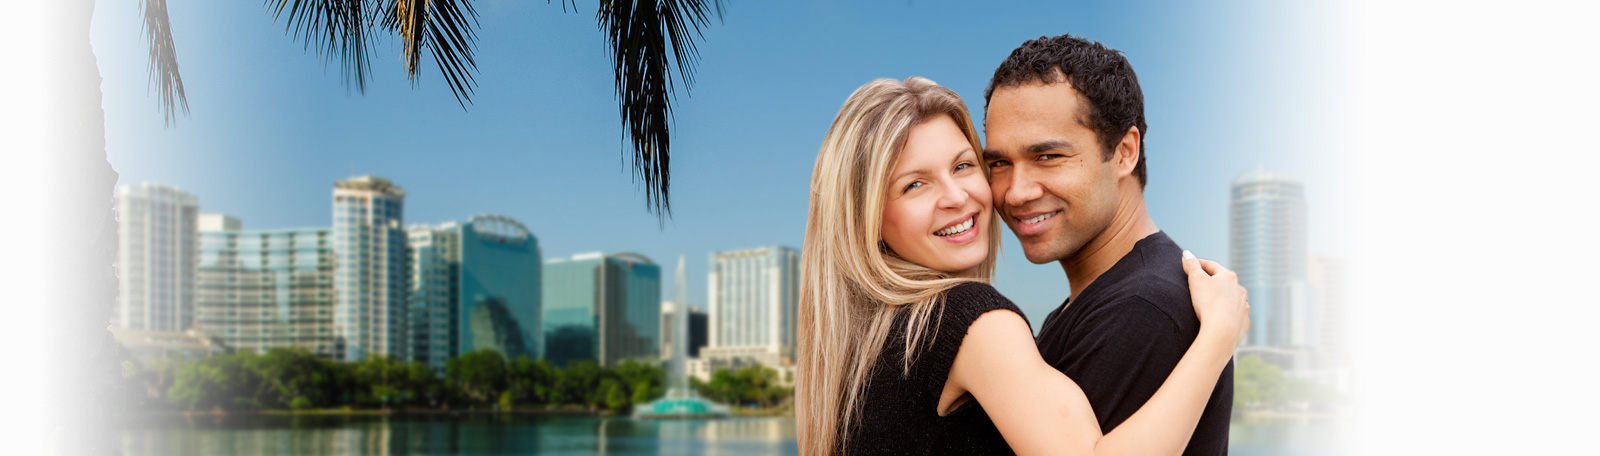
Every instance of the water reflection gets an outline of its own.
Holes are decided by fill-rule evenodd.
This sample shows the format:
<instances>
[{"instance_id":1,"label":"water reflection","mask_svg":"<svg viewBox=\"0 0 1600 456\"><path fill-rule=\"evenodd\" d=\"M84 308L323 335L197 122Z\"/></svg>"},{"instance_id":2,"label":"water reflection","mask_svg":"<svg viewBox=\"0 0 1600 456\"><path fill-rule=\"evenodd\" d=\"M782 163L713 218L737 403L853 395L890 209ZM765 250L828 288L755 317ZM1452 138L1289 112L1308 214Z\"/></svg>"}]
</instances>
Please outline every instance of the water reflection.
<instances>
[{"instance_id":1,"label":"water reflection","mask_svg":"<svg viewBox=\"0 0 1600 456\"><path fill-rule=\"evenodd\" d=\"M797 455L793 417L739 417L716 420L636 420L628 417L468 414L428 414L388 416L248 416L146 419L124 425L121 437L122 454L129 456L254 455L513 455L553 454L662 455ZM1235 420L1230 433L1230 454L1237 456L1283 455L1314 456L1338 454L1341 426L1332 419Z\"/></svg>"},{"instance_id":2,"label":"water reflection","mask_svg":"<svg viewBox=\"0 0 1600 456\"><path fill-rule=\"evenodd\" d=\"M465 454L498 455L556 454L672 455L679 454L796 454L792 418L735 418L719 420L638 420L622 417L487 415L408 415L404 416L248 416L157 419L129 425L122 434L122 454L130 456L159 455L410 455Z\"/></svg>"}]
</instances>

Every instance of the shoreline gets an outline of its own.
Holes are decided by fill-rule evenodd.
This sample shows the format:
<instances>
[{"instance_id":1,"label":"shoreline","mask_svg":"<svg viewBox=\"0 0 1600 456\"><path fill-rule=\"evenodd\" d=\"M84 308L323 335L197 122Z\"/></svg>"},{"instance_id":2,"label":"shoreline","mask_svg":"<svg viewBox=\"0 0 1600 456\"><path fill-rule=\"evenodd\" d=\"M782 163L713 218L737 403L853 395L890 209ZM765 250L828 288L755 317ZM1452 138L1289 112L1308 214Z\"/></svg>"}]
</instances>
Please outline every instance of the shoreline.
<instances>
[{"instance_id":1,"label":"shoreline","mask_svg":"<svg viewBox=\"0 0 1600 456\"><path fill-rule=\"evenodd\" d=\"M324 417L385 416L494 416L498 415L624 417L632 416L628 412L575 406L550 407L532 406L514 408L510 410L497 410L493 408L438 409L432 408L399 408L375 409L347 407L324 409L290 410L276 409L252 410L228 410L220 409L198 410L152 410L123 412L116 415L123 418L214 418L271 416L282 417L320 416ZM786 408L751 409L732 407L730 413L732 417L793 417L792 409Z\"/></svg>"},{"instance_id":2,"label":"shoreline","mask_svg":"<svg viewBox=\"0 0 1600 456\"><path fill-rule=\"evenodd\" d=\"M580 416L620 416L624 413L601 409L591 409L583 407L519 407L508 410L498 410L491 408L438 409L428 408L386 408L374 409L343 407L341 408L294 410L274 409L252 410L228 410L220 409L198 410L154 410L125 412L118 414L125 417L179 417L183 418L246 416L450 416L485 415L557 415Z\"/></svg>"}]
</instances>

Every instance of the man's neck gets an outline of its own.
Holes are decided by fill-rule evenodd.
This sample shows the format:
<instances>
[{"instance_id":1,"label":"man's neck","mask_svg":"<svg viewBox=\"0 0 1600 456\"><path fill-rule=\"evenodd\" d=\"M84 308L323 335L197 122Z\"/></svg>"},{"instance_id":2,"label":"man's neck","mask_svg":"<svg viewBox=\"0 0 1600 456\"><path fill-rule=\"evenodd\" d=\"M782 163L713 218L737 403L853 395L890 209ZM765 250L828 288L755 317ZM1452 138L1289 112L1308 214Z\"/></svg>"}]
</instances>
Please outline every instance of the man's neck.
<instances>
[{"instance_id":1,"label":"man's neck","mask_svg":"<svg viewBox=\"0 0 1600 456\"><path fill-rule=\"evenodd\" d=\"M1123 191L1111 223L1107 228L1081 248L1077 253L1059 262L1068 276L1072 300L1076 298L1087 286L1113 266L1132 250L1139 240L1159 231L1147 211L1141 190L1136 187L1133 192Z\"/></svg>"}]
</instances>

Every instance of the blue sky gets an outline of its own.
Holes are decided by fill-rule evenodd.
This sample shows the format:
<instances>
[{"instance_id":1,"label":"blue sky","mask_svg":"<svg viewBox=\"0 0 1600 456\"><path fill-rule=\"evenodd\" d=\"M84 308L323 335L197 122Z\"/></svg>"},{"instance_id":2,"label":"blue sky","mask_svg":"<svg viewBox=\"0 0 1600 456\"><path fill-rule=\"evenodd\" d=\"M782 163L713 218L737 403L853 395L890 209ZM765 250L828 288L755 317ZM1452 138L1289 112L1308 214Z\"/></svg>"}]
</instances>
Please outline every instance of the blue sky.
<instances>
[{"instance_id":1,"label":"blue sky","mask_svg":"<svg viewBox=\"0 0 1600 456\"><path fill-rule=\"evenodd\" d=\"M1088 1L982 5L965 2L728 2L725 20L706 30L695 89L677 99L671 186L673 217L662 226L647 212L627 160L603 35L595 27L592 2L579 2L580 12L563 13L560 4L506 0L481 0L476 101L464 112L430 63L414 89L406 78L392 39L373 53L373 76L364 95L343 84L337 65L324 66L254 2L169 0L173 31L192 114L166 128L150 93L137 2L99 2L92 37L102 77L109 159L125 184L160 181L198 194L202 210L239 216L247 229L330 225L332 181L353 175L376 173L408 189L407 223L459 221L481 213L502 213L522 221L538 236L547 259L591 251L635 251L671 268L679 254L688 255L691 304L704 305L706 258L710 252L779 244L798 248L803 237L809 176L821 139L838 108L855 88L875 78L928 77L961 93L978 119L982 114L982 91L994 67L1019 43L1039 36L1074 32L1125 52L1139 73L1147 104L1148 204L1158 226L1200 256L1227 262L1228 181L1258 165L1307 183L1311 252L1346 253L1348 165L1338 94L1346 89L1338 36L1322 11L1264 1L1148 2L1109 7ZM1007 231L997 286L1020 305L1035 325L1068 294L1065 276L1056 265L1031 265ZM670 276L662 295L672 296Z\"/></svg>"}]
</instances>

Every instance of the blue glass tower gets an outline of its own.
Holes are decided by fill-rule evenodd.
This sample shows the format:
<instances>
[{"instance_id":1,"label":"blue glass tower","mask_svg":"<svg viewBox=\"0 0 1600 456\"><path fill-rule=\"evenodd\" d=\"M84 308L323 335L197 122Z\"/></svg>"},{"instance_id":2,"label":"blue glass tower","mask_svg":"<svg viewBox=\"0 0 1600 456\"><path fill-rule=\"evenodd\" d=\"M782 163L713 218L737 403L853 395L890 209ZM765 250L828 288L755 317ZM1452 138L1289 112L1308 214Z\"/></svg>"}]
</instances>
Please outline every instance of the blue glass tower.
<instances>
[{"instance_id":1,"label":"blue glass tower","mask_svg":"<svg viewBox=\"0 0 1600 456\"><path fill-rule=\"evenodd\" d=\"M542 357L543 328L541 322L541 255L537 240L519 221L501 215L479 215L462 224L450 223L438 227L414 226L409 229L411 258L410 326L412 346L410 359L426 363L438 371L449 358L475 350L488 349L500 352L509 359L523 356Z\"/></svg>"},{"instance_id":2,"label":"blue glass tower","mask_svg":"<svg viewBox=\"0 0 1600 456\"><path fill-rule=\"evenodd\" d=\"M660 360L660 267L641 255L628 253L610 255L592 253L575 255L569 259L555 260L544 264L544 356L558 366L572 361L589 360L604 366L613 366L626 359Z\"/></svg>"},{"instance_id":3,"label":"blue glass tower","mask_svg":"<svg viewBox=\"0 0 1600 456\"><path fill-rule=\"evenodd\" d=\"M1307 326L1295 320L1309 317L1306 300L1306 209L1303 185L1297 181L1262 170L1254 170L1238 176L1231 185L1230 250L1230 265L1237 274L1241 285L1247 288L1250 297L1252 326L1245 345L1284 347L1303 345L1304 334L1295 334L1294 328Z\"/></svg>"}]
</instances>

